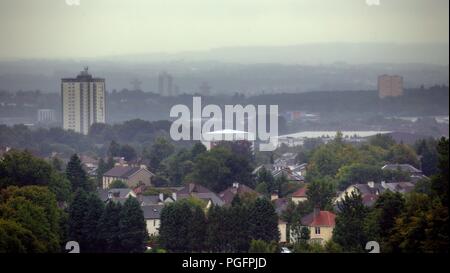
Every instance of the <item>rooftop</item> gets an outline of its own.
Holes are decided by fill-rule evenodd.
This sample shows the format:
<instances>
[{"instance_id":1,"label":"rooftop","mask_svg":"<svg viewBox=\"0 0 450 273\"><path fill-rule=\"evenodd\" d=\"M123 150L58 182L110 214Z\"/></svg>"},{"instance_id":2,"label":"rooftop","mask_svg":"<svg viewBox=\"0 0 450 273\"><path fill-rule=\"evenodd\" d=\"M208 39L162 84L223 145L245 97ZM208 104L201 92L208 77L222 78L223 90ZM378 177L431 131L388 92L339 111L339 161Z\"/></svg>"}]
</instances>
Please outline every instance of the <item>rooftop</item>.
<instances>
[{"instance_id":1,"label":"rooftop","mask_svg":"<svg viewBox=\"0 0 450 273\"><path fill-rule=\"evenodd\" d=\"M315 211L305 216L301 219L301 223L308 226L315 227L334 227L335 225L335 220L336 216L334 213L327 211Z\"/></svg>"}]
</instances>

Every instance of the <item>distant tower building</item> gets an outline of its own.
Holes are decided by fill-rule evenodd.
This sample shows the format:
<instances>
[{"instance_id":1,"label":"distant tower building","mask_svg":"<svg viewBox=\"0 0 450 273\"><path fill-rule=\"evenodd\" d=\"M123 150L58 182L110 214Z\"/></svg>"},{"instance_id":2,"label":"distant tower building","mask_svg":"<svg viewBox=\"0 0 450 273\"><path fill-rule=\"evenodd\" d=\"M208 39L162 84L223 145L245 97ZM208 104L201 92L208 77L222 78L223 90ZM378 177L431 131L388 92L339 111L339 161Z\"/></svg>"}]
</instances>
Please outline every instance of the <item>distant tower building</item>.
<instances>
[{"instance_id":1,"label":"distant tower building","mask_svg":"<svg viewBox=\"0 0 450 273\"><path fill-rule=\"evenodd\" d=\"M394 76L388 75L382 75L378 77L378 88L379 96L380 98L391 97L395 97L402 96L403 94L403 77L395 75Z\"/></svg>"},{"instance_id":2,"label":"distant tower building","mask_svg":"<svg viewBox=\"0 0 450 273\"><path fill-rule=\"evenodd\" d=\"M137 78L133 79L130 83L131 84L134 91L141 91L141 86L142 82L138 79Z\"/></svg>"},{"instance_id":3,"label":"distant tower building","mask_svg":"<svg viewBox=\"0 0 450 273\"><path fill-rule=\"evenodd\" d=\"M47 124L55 122L56 120L55 110L51 109L38 109L37 114L37 119L38 123L45 123Z\"/></svg>"},{"instance_id":4,"label":"distant tower building","mask_svg":"<svg viewBox=\"0 0 450 273\"><path fill-rule=\"evenodd\" d=\"M63 128L67 130L73 130L76 132L84 134L88 134L89 128L93 123L105 123L105 79L101 78L93 78L88 72L88 68L87 67L75 78L66 78L62 79L61 87L62 107Z\"/></svg>"},{"instance_id":5,"label":"distant tower building","mask_svg":"<svg viewBox=\"0 0 450 273\"><path fill-rule=\"evenodd\" d=\"M205 95L209 95L211 90L211 86L206 82L201 82L203 83L199 86L200 94Z\"/></svg>"},{"instance_id":6,"label":"distant tower building","mask_svg":"<svg viewBox=\"0 0 450 273\"><path fill-rule=\"evenodd\" d=\"M173 77L169 74L166 72L161 72L158 76L158 93L162 96L172 96L173 94L174 89L173 84Z\"/></svg>"}]
</instances>

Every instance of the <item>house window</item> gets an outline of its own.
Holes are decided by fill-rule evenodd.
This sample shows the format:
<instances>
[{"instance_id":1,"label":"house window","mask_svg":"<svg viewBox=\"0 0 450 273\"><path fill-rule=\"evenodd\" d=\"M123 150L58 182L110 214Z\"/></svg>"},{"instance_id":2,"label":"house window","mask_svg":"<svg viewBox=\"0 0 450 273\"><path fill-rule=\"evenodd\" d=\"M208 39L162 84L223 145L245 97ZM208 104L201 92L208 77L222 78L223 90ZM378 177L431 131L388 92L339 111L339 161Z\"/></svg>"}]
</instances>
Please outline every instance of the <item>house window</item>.
<instances>
[{"instance_id":1,"label":"house window","mask_svg":"<svg viewBox=\"0 0 450 273\"><path fill-rule=\"evenodd\" d=\"M320 234L320 227L315 227L315 234Z\"/></svg>"}]
</instances>

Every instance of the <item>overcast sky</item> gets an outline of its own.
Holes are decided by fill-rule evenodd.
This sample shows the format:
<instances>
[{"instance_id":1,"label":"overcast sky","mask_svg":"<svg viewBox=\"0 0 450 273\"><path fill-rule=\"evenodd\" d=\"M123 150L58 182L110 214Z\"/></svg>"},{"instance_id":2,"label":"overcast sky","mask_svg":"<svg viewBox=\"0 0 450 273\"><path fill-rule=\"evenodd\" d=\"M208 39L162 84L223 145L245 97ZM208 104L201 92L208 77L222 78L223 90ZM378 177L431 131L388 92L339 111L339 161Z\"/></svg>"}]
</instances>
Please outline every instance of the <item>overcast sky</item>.
<instances>
[{"instance_id":1,"label":"overcast sky","mask_svg":"<svg viewBox=\"0 0 450 273\"><path fill-rule=\"evenodd\" d=\"M74 58L164 52L176 52L235 46L257 46L290 45L309 43L347 42L356 43L365 42L412 43L449 43L449 0L380 0L380 6L369 6L365 0L188 0L80 0L80 6L70 6L63 0L0 0L0 59L11 58Z\"/></svg>"}]
</instances>

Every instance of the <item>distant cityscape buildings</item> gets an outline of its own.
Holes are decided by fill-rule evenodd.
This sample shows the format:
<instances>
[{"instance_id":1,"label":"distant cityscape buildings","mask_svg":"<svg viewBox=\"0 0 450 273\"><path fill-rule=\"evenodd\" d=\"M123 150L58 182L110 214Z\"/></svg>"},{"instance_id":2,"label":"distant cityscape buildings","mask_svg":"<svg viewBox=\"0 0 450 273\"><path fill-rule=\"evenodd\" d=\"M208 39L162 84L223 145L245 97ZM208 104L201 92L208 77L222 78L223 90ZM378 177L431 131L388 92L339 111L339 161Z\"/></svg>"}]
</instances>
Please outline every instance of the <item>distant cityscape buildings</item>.
<instances>
[{"instance_id":1,"label":"distant cityscape buildings","mask_svg":"<svg viewBox=\"0 0 450 273\"><path fill-rule=\"evenodd\" d=\"M210 95L211 89L212 89L210 85L206 82L202 82L200 86L199 85L199 90L201 95Z\"/></svg>"},{"instance_id":2,"label":"distant cityscape buildings","mask_svg":"<svg viewBox=\"0 0 450 273\"><path fill-rule=\"evenodd\" d=\"M378 87L379 97L381 98L402 96L403 94L403 77L395 75L382 75L378 77Z\"/></svg>"},{"instance_id":3,"label":"distant cityscape buildings","mask_svg":"<svg viewBox=\"0 0 450 273\"><path fill-rule=\"evenodd\" d=\"M174 83L172 75L164 71L165 72L161 72L158 76L158 93L162 96L173 96L178 94L178 86L174 85Z\"/></svg>"},{"instance_id":4,"label":"distant cityscape buildings","mask_svg":"<svg viewBox=\"0 0 450 273\"><path fill-rule=\"evenodd\" d=\"M62 79L61 86L62 110L63 128L67 130L72 130L79 133L88 134L89 128L94 123L105 123L105 79L92 77L88 72L87 66L76 78L66 78Z\"/></svg>"},{"instance_id":5,"label":"distant cityscape buildings","mask_svg":"<svg viewBox=\"0 0 450 273\"><path fill-rule=\"evenodd\" d=\"M48 124L52 123L56 121L56 117L55 110L51 109L38 109L37 114L37 119L38 123Z\"/></svg>"}]
</instances>

